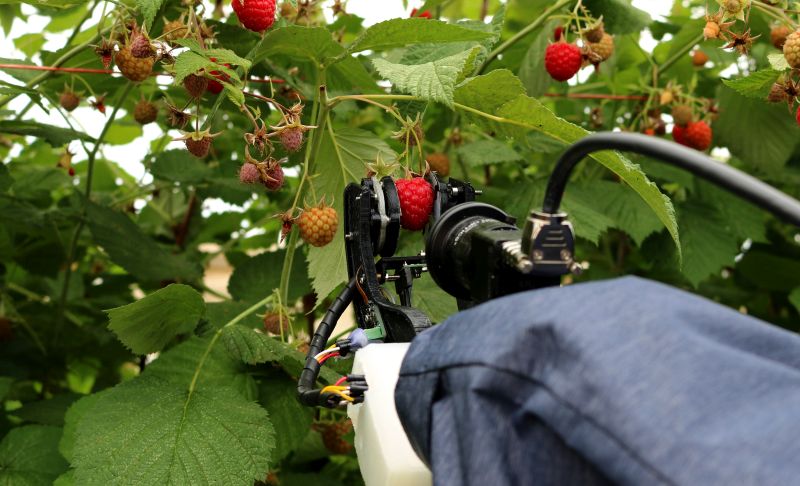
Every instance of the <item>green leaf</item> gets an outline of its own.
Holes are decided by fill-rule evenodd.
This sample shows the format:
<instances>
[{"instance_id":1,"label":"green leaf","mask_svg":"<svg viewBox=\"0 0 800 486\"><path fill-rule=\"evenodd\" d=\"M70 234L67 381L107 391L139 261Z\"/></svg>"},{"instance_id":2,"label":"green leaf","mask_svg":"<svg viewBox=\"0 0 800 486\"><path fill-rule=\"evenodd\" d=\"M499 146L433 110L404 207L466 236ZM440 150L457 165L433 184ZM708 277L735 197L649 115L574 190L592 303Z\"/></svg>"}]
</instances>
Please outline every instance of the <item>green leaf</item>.
<instances>
[{"instance_id":1,"label":"green leaf","mask_svg":"<svg viewBox=\"0 0 800 486\"><path fill-rule=\"evenodd\" d=\"M136 354L141 355L161 351L164 346L177 335L192 332L205 311L205 306L202 296L190 286L178 284L171 284L133 303L105 311L109 318L108 328L115 333L122 343Z\"/></svg>"},{"instance_id":2,"label":"green leaf","mask_svg":"<svg viewBox=\"0 0 800 486\"><path fill-rule=\"evenodd\" d=\"M420 278L415 280L413 290L413 306L425 313L433 323L440 323L458 312L457 302L454 298L442 290L427 273Z\"/></svg>"},{"instance_id":3,"label":"green leaf","mask_svg":"<svg viewBox=\"0 0 800 486\"><path fill-rule=\"evenodd\" d=\"M507 70L495 70L485 75L472 78L457 88L455 100L467 109L469 119L499 133L515 139L521 139L531 130L539 131L558 141L565 143L574 143L590 133L586 130L555 115L537 100L526 96L520 80ZM617 152L606 151L592 154L592 158L613 172L630 186L650 207L668 230L678 248L680 248L678 228L672 203L646 176L639 167ZM503 123L476 114L469 109L474 109L487 114L505 119Z\"/></svg>"},{"instance_id":4,"label":"green leaf","mask_svg":"<svg viewBox=\"0 0 800 486\"><path fill-rule=\"evenodd\" d=\"M90 409L94 406L97 400L103 393L108 393L108 389L102 392L86 396L77 401L72 404L65 415L63 432L58 447L59 451L67 460L71 462L73 458L73 453L77 428L79 423Z\"/></svg>"},{"instance_id":5,"label":"green leaf","mask_svg":"<svg viewBox=\"0 0 800 486\"><path fill-rule=\"evenodd\" d=\"M371 61L380 75L390 81L399 91L420 97L426 100L439 102L452 107L455 84L466 68L471 68L467 61L473 59L477 48L473 48L454 55L426 63L409 65L392 63L384 59L376 58Z\"/></svg>"},{"instance_id":6,"label":"green leaf","mask_svg":"<svg viewBox=\"0 0 800 486\"><path fill-rule=\"evenodd\" d=\"M74 470L70 469L62 474L53 482L53 486L75 486L74 474Z\"/></svg>"},{"instance_id":7,"label":"green leaf","mask_svg":"<svg viewBox=\"0 0 800 486\"><path fill-rule=\"evenodd\" d=\"M308 274L312 281L313 288L320 300L329 295L336 287L347 279L347 270L344 250L343 192L348 183L359 181L366 172L365 164L376 160L378 153L387 163L396 160L397 156L387 143L373 134L364 130L348 128L334 130L329 123L327 129L318 136L322 137L318 157L314 167L315 171L327 176L314 181L316 192L321 198L324 194L329 202L333 198L335 208L340 217L336 235L331 243L321 248L310 248L308 255Z\"/></svg>"},{"instance_id":8,"label":"green leaf","mask_svg":"<svg viewBox=\"0 0 800 486\"><path fill-rule=\"evenodd\" d=\"M605 28L609 33L616 34L624 34L637 33L649 24L652 20L646 12L632 6L628 0L585 0L583 3L595 17L603 16Z\"/></svg>"},{"instance_id":9,"label":"green leaf","mask_svg":"<svg viewBox=\"0 0 800 486\"><path fill-rule=\"evenodd\" d=\"M144 20L144 26L148 29L151 27L156 15L161 7L164 0L136 0L136 4L143 16Z\"/></svg>"},{"instance_id":10,"label":"green leaf","mask_svg":"<svg viewBox=\"0 0 800 486\"><path fill-rule=\"evenodd\" d=\"M259 330L243 325L234 325L223 328L222 338L229 355L235 359L251 365L272 362L279 363L289 374L296 375L304 368L306 357L302 353L275 338L266 335ZM323 367L320 372L320 379L327 383L334 383L340 376L329 368Z\"/></svg>"},{"instance_id":11,"label":"green leaf","mask_svg":"<svg viewBox=\"0 0 800 486\"><path fill-rule=\"evenodd\" d=\"M543 95L553 83L551 78L544 66L544 57L543 53L549 44L552 34L554 26L557 22L550 22L544 26L531 43L527 51L520 64L518 74L529 96L535 97L539 97Z\"/></svg>"},{"instance_id":12,"label":"green leaf","mask_svg":"<svg viewBox=\"0 0 800 486\"><path fill-rule=\"evenodd\" d=\"M118 120L113 123L107 132L103 142L114 145L122 145L130 143L142 136L143 132L143 127L131 118L127 118L122 120Z\"/></svg>"},{"instance_id":13,"label":"green leaf","mask_svg":"<svg viewBox=\"0 0 800 486\"><path fill-rule=\"evenodd\" d=\"M203 48L196 39L190 38L176 39L174 42L188 48L192 51L217 64L215 67L222 67L226 64L230 64L243 67L245 70L249 70L252 65L251 61L241 57L231 50L218 48L212 49Z\"/></svg>"},{"instance_id":14,"label":"green leaf","mask_svg":"<svg viewBox=\"0 0 800 486\"><path fill-rule=\"evenodd\" d=\"M327 29L319 27L308 28L294 25L273 29L266 34L254 49L251 57L253 64L257 64L272 55L278 54L298 58L309 59L318 62L322 62L327 59L342 54L344 50L341 45L335 42Z\"/></svg>"},{"instance_id":15,"label":"green leaf","mask_svg":"<svg viewBox=\"0 0 800 486\"><path fill-rule=\"evenodd\" d=\"M737 237L726 230L725 223L712 207L696 204L684 206L680 214L680 218L683 253L683 261L682 272L694 287L713 274L718 273L724 266L733 266L735 256L740 252Z\"/></svg>"},{"instance_id":16,"label":"green leaf","mask_svg":"<svg viewBox=\"0 0 800 486\"><path fill-rule=\"evenodd\" d=\"M81 0L0 0L0 4L16 4L23 3L35 6L61 9L65 9L81 3Z\"/></svg>"},{"instance_id":17,"label":"green leaf","mask_svg":"<svg viewBox=\"0 0 800 486\"><path fill-rule=\"evenodd\" d=\"M732 154L764 173L773 175L777 175L791 155L797 143L797 127L793 117L787 115L785 105L772 105L759 100L744 97L725 87L719 89L718 100L720 116L713 125L716 143L727 147Z\"/></svg>"},{"instance_id":18,"label":"green leaf","mask_svg":"<svg viewBox=\"0 0 800 486\"><path fill-rule=\"evenodd\" d=\"M276 445L273 455L273 463L276 463L300 446L309 432L313 419L313 409L300 404L296 397L296 382L272 373L268 378L259 384L259 402L267 411L275 429Z\"/></svg>"},{"instance_id":19,"label":"green leaf","mask_svg":"<svg viewBox=\"0 0 800 486\"><path fill-rule=\"evenodd\" d=\"M522 156L506 143L495 139L482 139L477 141L466 144L459 147L458 152L466 164L473 166L479 166L496 164L506 162L520 161Z\"/></svg>"},{"instance_id":20,"label":"green leaf","mask_svg":"<svg viewBox=\"0 0 800 486\"><path fill-rule=\"evenodd\" d=\"M211 171L205 163L194 157L185 150L170 150L159 153L152 165L151 173L156 177L167 181L193 183L200 182L210 175Z\"/></svg>"},{"instance_id":21,"label":"green leaf","mask_svg":"<svg viewBox=\"0 0 800 486\"><path fill-rule=\"evenodd\" d=\"M26 403L20 408L13 411L13 415L25 421L45 425L49 425L61 427L64 425L64 417L67 410L80 396L72 393L63 393L47 399Z\"/></svg>"},{"instance_id":22,"label":"green leaf","mask_svg":"<svg viewBox=\"0 0 800 486\"><path fill-rule=\"evenodd\" d=\"M195 263L191 263L182 256L170 254L142 232L140 228L126 215L96 204L88 202L88 224L97 245L101 246L109 255L113 261L138 278L152 281L169 280L179 278L193 279L201 276L201 270Z\"/></svg>"},{"instance_id":23,"label":"green leaf","mask_svg":"<svg viewBox=\"0 0 800 486\"><path fill-rule=\"evenodd\" d=\"M768 57L768 61L772 69L782 72L790 68L786 60L785 56L781 53L772 53L767 56Z\"/></svg>"},{"instance_id":24,"label":"green leaf","mask_svg":"<svg viewBox=\"0 0 800 486\"><path fill-rule=\"evenodd\" d=\"M790 293L788 297L791 304L800 312L800 288L796 288L798 289L795 289Z\"/></svg>"},{"instance_id":25,"label":"green leaf","mask_svg":"<svg viewBox=\"0 0 800 486\"><path fill-rule=\"evenodd\" d=\"M406 19L394 19L378 23L365 30L347 49L348 54L369 50L377 51L395 48L400 48L415 44L426 43L440 43L466 41L477 41L491 38L493 34L439 21L420 18L410 18Z\"/></svg>"},{"instance_id":26,"label":"green leaf","mask_svg":"<svg viewBox=\"0 0 800 486\"><path fill-rule=\"evenodd\" d=\"M768 96L773 85L778 79L782 72L770 69L764 69L750 74L749 76L733 79L722 79L723 83L743 96L763 100Z\"/></svg>"},{"instance_id":27,"label":"green leaf","mask_svg":"<svg viewBox=\"0 0 800 486\"><path fill-rule=\"evenodd\" d=\"M20 36L13 40L15 47L24 53L30 58L40 51L46 40L43 34L39 33L28 33Z\"/></svg>"},{"instance_id":28,"label":"green leaf","mask_svg":"<svg viewBox=\"0 0 800 486\"><path fill-rule=\"evenodd\" d=\"M62 473L67 470L68 465L58 451L58 444L62 429L56 427L37 425L29 425L12 429L3 439L0 443L0 484L19 486L38 486L51 483Z\"/></svg>"},{"instance_id":29,"label":"green leaf","mask_svg":"<svg viewBox=\"0 0 800 486\"><path fill-rule=\"evenodd\" d=\"M197 390L192 392L160 379L141 377L117 386L101 396L78 427L73 460L76 483L89 485L142 484L249 484L266 476L275 442L274 432L266 411L254 403L220 389Z\"/></svg>"},{"instance_id":30,"label":"green leaf","mask_svg":"<svg viewBox=\"0 0 800 486\"><path fill-rule=\"evenodd\" d=\"M250 258L239 263L232 274L228 284L228 292L234 299L247 302L254 302L262 299L280 286L281 271L285 255L285 250L275 252L266 252ZM310 290L310 285L301 257L296 256L293 262L291 278L289 285L290 299L297 299Z\"/></svg>"},{"instance_id":31,"label":"green leaf","mask_svg":"<svg viewBox=\"0 0 800 486\"><path fill-rule=\"evenodd\" d=\"M225 388L247 399L254 399L256 395L255 390L255 383L242 362L231 357L223 346L214 345L206 357L196 383L196 390L211 390ZM187 389L194 378L195 371L200 361L204 356L212 337L192 337L186 341L164 352L144 370L142 376L153 377L166 381Z\"/></svg>"},{"instance_id":32,"label":"green leaf","mask_svg":"<svg viewBox=\"0 0 800 486\"><path fill-rule=\"evenodd\" d=\"M570 220L573 224L577 235L597 245L601 235L615 224L610 217L597 207L597 202L594 198L589 197L582 191L571 190L565 194L563 202L564 210L570 215Z\"/></svg>"},{"instance_id":33,"label":"green leaf","mask_svg":"<svg viewBox=\"0 0 800 486\"><path fill-rule=\"evenodd\" d=\"M85 133L78 132L71 129L59 127L31 121L17 120L0 120L0 133L5 133L18 135L31 136L45 140L53 147L60 148L64 145L75 140L82 140L92 142L96 140Z\"/></svg>"},{"instance_id":34,"label":"green leaf","mask_svg":"<svg viewBox=\"0 0 800 486\"><path fill-rule=\"evenodd\" d=\"M0 377L0 403L2 403L10 390L13 383L14 379L10 377Z\"/></svg>"},{"instance_id":35,"label":"green leaf","mask_svg":"<svg viewBox=\"0 0 800 486\"><path fill-rule=\"evenodd\" d=\"M197 52L189 50L182 53L177 57L174 64L175 74L175 78L174 82L178 84L182 83L185 78L191 74L195 74L201 71L210 72L215 70L228 75L234 81L238 83L240 80L238 75L235 71L205 57Z\"/></svg>"},{"instance_id":36,"label":"green leaf","mask_svg":"<svg viewBox=\"0 0 800 486\"><path fill-rule=\"evenodd\" d=\"M574 192L579 192L584 200L590 201L595 209L612 220L611 226L626 232L634 241L637 245L641 245L648 236L660 230L663 226L652 211L640 197L623 184L608 181L598 180L581 186Z\"/></svg>"}]
</instances>

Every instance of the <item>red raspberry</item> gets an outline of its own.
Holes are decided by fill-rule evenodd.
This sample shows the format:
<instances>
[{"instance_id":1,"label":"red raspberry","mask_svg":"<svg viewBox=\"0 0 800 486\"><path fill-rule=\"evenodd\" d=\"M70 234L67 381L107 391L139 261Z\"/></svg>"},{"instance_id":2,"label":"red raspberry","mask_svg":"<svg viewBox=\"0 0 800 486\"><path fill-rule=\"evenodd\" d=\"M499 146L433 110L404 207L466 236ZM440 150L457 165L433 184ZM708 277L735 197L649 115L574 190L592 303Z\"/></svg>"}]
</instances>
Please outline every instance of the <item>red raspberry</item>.
<instances>
[{"instance_id":1,"label":"red raspberry","mask_svg":"<svg viewBox=\"0 0 800 486\"><path fill-rule=\"evenodd\" d=\"M201 138L197 139L189 137L185 139L185 144L189 152L196 157L203 158L207 156L209 152L212 140L212 138L208 136L204 136Z\"/></svg>"},{"instance_id":2,"label":"red raspberry","mask_svg":"<svg viewBox=\"0 0 800 486\"><path fill-rule=\"evenodd\" d=\"M230 78L227 74L217 70L213 70L209 72L217 80L208 80L207 90L213 94L217 95L221 93L224 88L222 83L228 82ZM231 68L231 64L225 63L225 67ZM217 59L213 57L209 58L216 63Z\"/></svg>"},{"instance_id":3,"label":"red raspberry","mask_svg":"<svg viewBox=\"0 0 800 486\"><path fill-rule=\"evenodd\" d=\"M79 105L81 99L79 95L70 90L65 90L60 96L59 100L60 104L66 111L71 112L76 109Z\"/></svg>"},{"instance_id":4,"label":"red raspberry","mask_svg":"<svg viewBox=\"0 0 800 486\"><path fill-rule=\"evenodd\" d=\"M685 135L686 127L675 124L672 131L673 140L677 143L683 145L687 145Z\"/></svg>"},{"instance_id":5,"label":"red raspberry","mask_svg":"<svg viewBox=\"0 0 800 486\"><path fill-rule=\"evenodd\" d=\"M574 44L563 42L548 45L545 55L545 67L550 76L556 80L561 82L566 81L573 77L580 69L582 64L582 59L581 50Z\"/></svg>"},{"instance_id":6,"label":"red raspberry","mask_svg":"<svg viewBox=\"0 0 800 486\"><path fill-rule=\"evenodd\" d=\"M270 191L276 191L280 190L284 183L284 172L278 161L273 161L268 163L267 164L263 174L261 174L262 184Z\"/></svg>"},{"instance_id":7,"label":"red raspberry","mask_svg":"<svg viewBox=\"0 0 800 486\"><path fill-rule=\"evenodd\" d=\"M154 122L158 116L158 107L154 104L142 98L135 106L133 115L135 120L142 125L148 124Z\"/></svg>"},{"instance_id":8,"label":"red raspberry","mask_svg":"<svg viewBox=\"0 0 800 486\"><path fill-rule=\"evenodd\" d=\"M800 125L800 105L796 113L796 120L798 125Z\"/></svg>"},{"instance_id":9,"label":"red raspberry","mask_svg":"<svg viewBox=\"0 0 800 486\"><path fill-rule=\"evenodd\" d=\"M712 141L712 130L706 122L702 121L696 121L698 122L693 122L686 126L684 134L686 145L700 151L704 151L711 147Z\"/></svg>"},{"instance_id":10,"label":"red raspberry","mask_svg":"<svg viewBox=\"0 0 800 486\"><path fill-rule=\"evenodd\" d=\"M258 169L255 164L251 163L246 163L240 168L239 175L239 179L241 183L248 184L254 184L260 180L260 174Z\"/></svg>"},{"instance_id":11,"label":"red raspberry","mask_svg":"<svg viewBox=\"0 0 800 486\"><path fill-rule=\"evenodd\" d=\"M243 26L248 29L257 32L262 32L269 28L273 25L275 18L276 0L232 0L232 6L240 21Z\"/></svg>"},{"instance_id":12,"label":"red raspberry","mask_svg":"<svg viewBox=\"0 0 800 486\"><path fill-rule=\"evenodd\" d=\"M194 74L190 74L184 78L183 85L191 97L196 99L201 98L208 86L208 79L202 76Z\"/></svg>"},{"instance_id":13,"label":"red raspberry","mask_svg":"<svg viewBox=\"0 0 800 486\"><path fill-rule=\"evenodd\" d=\"M410 15L411 18L417 17L422 18L431 19L432 15L430 11L428 10L422 11L422 12L418 14L418 10L417 8L413 8Z\"/></svg>"},{"instance_id":14,"label":"red raspberry","mask_svg":"<svg viewBox=\"0 0 800 486\"><path fill-rule=\"evenodd\" d=\"M315 247L321 247L326 245L332 241L335 235L338 225L338 216L335 210L331 207L321 204L319 206L305 209L297 220L297 224L300 234L304 241Z\"/></svg>"},{"instance_id":15,"label":"red raspberry","mask_svg":"<svg viewBox=\"0 0 800 486\"><path fill-rule=\"evenodd\" d=\"M411 179L399 179L395 181L400 202L401 210L401 226L406 229L413 231L417 231L423 229L427 223L433 207L434 199L434 194L433 189L424 178L418 177Z\"/></svg>"}]
</instances>

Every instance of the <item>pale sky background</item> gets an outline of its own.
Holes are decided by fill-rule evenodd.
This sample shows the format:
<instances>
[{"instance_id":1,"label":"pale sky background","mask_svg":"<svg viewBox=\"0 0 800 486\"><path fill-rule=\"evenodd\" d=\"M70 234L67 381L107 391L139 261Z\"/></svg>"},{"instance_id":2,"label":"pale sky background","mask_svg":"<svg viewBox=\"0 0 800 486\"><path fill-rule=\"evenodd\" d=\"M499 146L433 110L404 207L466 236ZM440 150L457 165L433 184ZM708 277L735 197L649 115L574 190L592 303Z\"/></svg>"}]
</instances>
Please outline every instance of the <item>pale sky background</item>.
<instances>
[{"instance_id":1,"label":"pale sky background","mask_svg":"<svg viewBox=\"0 0 800 486\"><path fill-rule=\"evenodd\" d=\"M149 150L150 142L162 135L161 128L151 124L144 127L144 136L127 145L104 146L101 151L105 158L115 161L126 171L138 179L144 175L144 182L151 182L151 176L144 174L144 168L140 162ZM403 9L402 2L394 0L347 0L347 11L364 18L366 26L388 19L408 16L411 7L421 5L424 1L409 1L409 10ZM78 126L85 127L90 135L97 135L106 121L105 117L84 103L71 114ZM10 35L12 39L24 34L43 31L48 19L31 14L26 21L15 19ZM661 0L633 0L633 4L656 18L667 15L673 3ZM26 118L58 126L66 126L65 122L54 109L49 115L39 108L35 107L27 113ZM4 46L2 57L24 59L26 55L12 47L13 43L0 32L0 45ZM204 205L204 212L230 211L238 209L221 201L207 200ZM65 39L65 34L52 34L46 33L47 41L43 49L55 50L61 47ZM10 103L8 109L20 110L28 103L28 97L20 96ZM78 162L86 158L78 143L72 143L71 150L77 153L73 161ZM641 39L642 46L649 51L656 43L646 32ZM0 79L19 83L0 70ZM183 142L172 142L167 148L183 148ZM35 11L32 7L22 4L23 12L30 14ZM97 22L101 9L97 8L93 21ZM330 10L326 8L325 13L329 14ZM180 134L175 130L175 137Z\"/></svg>"}]
</instances>

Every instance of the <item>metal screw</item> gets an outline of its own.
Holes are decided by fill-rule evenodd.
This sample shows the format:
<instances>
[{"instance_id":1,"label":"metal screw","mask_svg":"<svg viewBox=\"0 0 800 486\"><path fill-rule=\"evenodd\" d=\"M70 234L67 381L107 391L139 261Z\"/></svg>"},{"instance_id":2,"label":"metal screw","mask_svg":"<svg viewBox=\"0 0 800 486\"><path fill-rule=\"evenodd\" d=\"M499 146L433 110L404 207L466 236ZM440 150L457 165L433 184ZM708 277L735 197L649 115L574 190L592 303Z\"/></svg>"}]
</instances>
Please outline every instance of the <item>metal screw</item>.
<instances>
[{"instance_id":1,"label":"metal screw","mask_svg":"<svg viewBox=\"0 0 800 486\"><path fill-rule=\"evenodd\" d=\"M544 256L542 251L537 249L538 250L534 250L532 255L534 260L536 261L540 261L544 259Z\"/></svg>"},{"instance_id":2,"label":"metal screw","mask_svg":"<svg viewBox=\"0 0 800 486\"><path fill-rule=\"evenodd\" d=\"M562 249L560 253L560 255L561 259L565 261L569 261L572 259L572 255L570 251L566 249Z\"/></svg>"}]
</instances>

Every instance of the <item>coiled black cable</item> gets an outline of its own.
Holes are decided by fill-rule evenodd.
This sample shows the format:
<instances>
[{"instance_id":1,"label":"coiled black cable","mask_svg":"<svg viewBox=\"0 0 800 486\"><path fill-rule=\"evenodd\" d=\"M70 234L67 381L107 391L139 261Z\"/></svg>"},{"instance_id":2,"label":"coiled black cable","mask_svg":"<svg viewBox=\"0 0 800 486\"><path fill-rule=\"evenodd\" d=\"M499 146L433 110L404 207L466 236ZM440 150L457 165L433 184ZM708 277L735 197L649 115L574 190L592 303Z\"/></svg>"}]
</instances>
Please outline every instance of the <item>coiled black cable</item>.
<instances>
[{"instance_id":1,"label":"coiled black cable","mask_svg":"<svg viewBox=\"0 0 800 486\"><path fill-rule=\"evenodd\" d=\"M604 150L617 150L638 153L681 168L701 177L770 212L786 222L800 226L800 202L784 193L765 183L728 165L719 162L698 151L664 140L641 134L616 132L600 132L586 137L572 145L561 157L549 180L543 205L543 212L553 214L557 213L569 178L576 165L591 153Z\"/></svg>"},{"instance_id":2,"label":"coiled black cable","mask_svg":"<svg viewBox=\"0 0 800 486\"><path fill-rule=\"evenodd\" d=\"M356 285L356 277L352 277L347 284L331 305L317 328L311 341L309 350L306 357L305 365L298 380L297 393L298 401L307 406L324 406L332 409L338 404L339 399L335 394L327 393L323 394L320 389L315 388L316 380L319 374L321 365L314 357L322 351L331 335L336 324L353 298Z\"/></svg>"}]
</instances>

